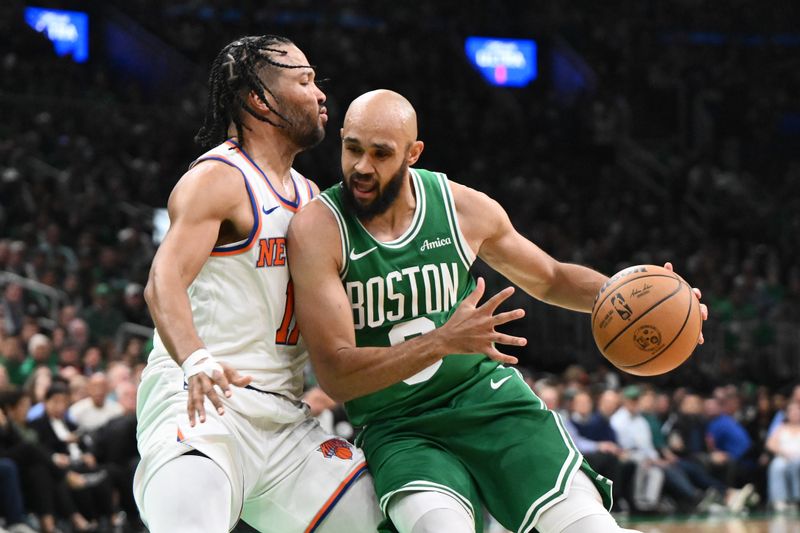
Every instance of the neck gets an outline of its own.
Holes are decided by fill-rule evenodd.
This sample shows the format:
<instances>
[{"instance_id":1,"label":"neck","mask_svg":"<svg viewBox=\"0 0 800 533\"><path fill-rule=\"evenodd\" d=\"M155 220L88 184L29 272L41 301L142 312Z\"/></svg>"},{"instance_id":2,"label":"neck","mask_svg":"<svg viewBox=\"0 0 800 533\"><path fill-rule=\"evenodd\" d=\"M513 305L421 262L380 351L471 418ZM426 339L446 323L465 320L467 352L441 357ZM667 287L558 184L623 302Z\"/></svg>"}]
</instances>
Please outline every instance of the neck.
<instances>
[{"instance_id":1,"label":"neck","mask_svg":"<svg viewBox=\"0 0 800 533\"><path fill-rule=\"evenodd\" d=\"M258 166L271 178L283 183L290 179L290 172L295 156L301 151L295 144L288 140L281 129L267 124L253 124L253 120L244 122L251 129L245 129L244 135L245 141L241 146ZM235 137L235 127L229 130L230 135Z\"/></svg>"},{"instance_id":2,"label":"neck","mask_svg":"<svg viewBox=\"0 0 800 533\"><path fill-rule=\"evenodd\" d=\"M401 236L409 228L417 204L416 191L411 181L410 171L407 171L397 198L385 212L367 221L362 221L365 228L379 241L391 241Z\"/></svg>"}]
</instances>

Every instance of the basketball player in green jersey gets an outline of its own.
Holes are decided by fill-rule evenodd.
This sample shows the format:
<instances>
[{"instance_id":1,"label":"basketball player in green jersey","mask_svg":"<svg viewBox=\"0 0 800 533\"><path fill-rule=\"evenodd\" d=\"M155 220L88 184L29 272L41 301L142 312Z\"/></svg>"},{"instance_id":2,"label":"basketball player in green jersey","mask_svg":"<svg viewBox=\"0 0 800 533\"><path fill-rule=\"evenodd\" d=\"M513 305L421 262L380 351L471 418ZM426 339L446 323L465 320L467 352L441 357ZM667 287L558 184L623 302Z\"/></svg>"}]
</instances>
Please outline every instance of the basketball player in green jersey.
<instances>
[{"instance_id":1,"label":"basketball player in green jersey","mask_svg":"<svg viewBox=\"0 0 800 533\"><path fill-rule=\"evenodd\" d=\"M482 278L475 282L467 270L477 255L532 296L555 305L588 313L605 276L585 267L557 262L515 230L504 210L486 195L448 180L443 174L411 168L422 152L413 106L401 95L380 89L363 95L350 104L342 131L343 182L328 190L293 218L288 234L289 262L293 278L297 322L307 342L319 382L333 398L344 402L353 423L364 427L358 439L366 455L386 521L385 531L467 533L482 530L481 503L510 530L575 533L621 531L610 514L611 482L594 472L577 450L556 414L547 410L514 369L503 365L517 360L496 350L495 343L522 346L527 340L495 332L495 326L523 317L521 309L496 313L496 309L514 290L509 287L478 306L485 287Z\"/></svg>"}]
</instances>

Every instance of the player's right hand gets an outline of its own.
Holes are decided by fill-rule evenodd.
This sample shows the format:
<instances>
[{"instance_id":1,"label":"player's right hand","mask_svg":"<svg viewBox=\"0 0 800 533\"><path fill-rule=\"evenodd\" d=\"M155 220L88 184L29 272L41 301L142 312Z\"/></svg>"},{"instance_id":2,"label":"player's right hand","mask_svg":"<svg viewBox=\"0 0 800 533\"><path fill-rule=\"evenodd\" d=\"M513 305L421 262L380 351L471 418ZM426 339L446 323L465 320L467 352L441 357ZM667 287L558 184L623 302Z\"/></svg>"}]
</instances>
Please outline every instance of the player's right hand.
<instances>
[{"instance_id":1,"label":"player's right hand","mask_svg":"<svg viewBox=\"0 0 800 533\"><path fill-rule=\"evenodd\" d=\"M495 348L495 343L518 346L526 346L527 338L508 335L496 331L495 327L524 317L525 311L520 309L494 314L498 307L514 293L514 287L508 287L493 296L480 306L478 304L485 291L485 280L480 277L474 290L463 300L450 318L438 331L446 336L445 341L448 347L448 353L461 353L465 354L482 353L496 361L511 364L519 362L517 358L500 352Z\"/></svg>"},{"instance_id":2,"label":"player's right hand","mask_svg":"<svg viewBox=\"0 0 800 533\"><path fill-rule=\"evenodd\" d=\"M188 389L188 399L187 408L190 425L194 427L198 418L200 423L205 423L206 415L204 402L206 397L210 400L220 415L224 415L224 407L217 391L219 388L226 397L232 396L231 386L244 387L250 384L252 377L243 375L226 363L220 361L221 371L215 370L210 378L204 371L194 375L187 379Z\"/></svg>"}]
</instances>

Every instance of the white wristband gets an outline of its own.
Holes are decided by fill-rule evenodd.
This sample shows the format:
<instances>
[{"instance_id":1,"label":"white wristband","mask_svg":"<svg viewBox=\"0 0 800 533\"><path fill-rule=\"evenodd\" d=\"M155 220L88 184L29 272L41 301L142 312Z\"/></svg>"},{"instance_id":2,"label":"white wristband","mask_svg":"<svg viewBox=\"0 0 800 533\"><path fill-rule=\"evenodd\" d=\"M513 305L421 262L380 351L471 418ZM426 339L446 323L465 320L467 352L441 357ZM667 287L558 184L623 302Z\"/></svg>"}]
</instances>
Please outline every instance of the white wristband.
<instances>
[{"instance_id":1,"label":"white wristband","mask_svg":"<svg viewBox=\"0 0 800 533\"><path fill-rule=\"evenodd\" d=\"M200 348L188 356L181 365L184 372L184 376L186 380L202 372L206 374L208 377L213 378L213 373L218 370L222 373L223 370L220 364L215 360L210 352L204 348Z\"/></svg>"}]
</instances>

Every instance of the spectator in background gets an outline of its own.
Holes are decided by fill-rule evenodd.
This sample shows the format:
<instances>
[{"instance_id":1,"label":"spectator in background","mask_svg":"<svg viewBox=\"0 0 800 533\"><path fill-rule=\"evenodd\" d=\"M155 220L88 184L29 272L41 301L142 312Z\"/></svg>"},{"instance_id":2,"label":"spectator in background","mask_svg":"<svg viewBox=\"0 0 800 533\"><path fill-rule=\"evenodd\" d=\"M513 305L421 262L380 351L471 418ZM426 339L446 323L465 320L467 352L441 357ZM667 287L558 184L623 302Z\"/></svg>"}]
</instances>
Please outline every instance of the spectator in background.
<instances>
[{"instance_id":1,"label":"spectator in background","mask_svg":"<svg viewBox=\"0 0 800 533\"><path fill-rule=\"evenodd\" d=\"M89 345L84 352L81 361L81 366L84 374L89 375L102 370L105 366L104 356L101 348L95 345Z\"/></svg>"},{"instance_id":2,"label":"spectator in background","mask_svg":"<svg viewBox=\"0 0 800 533\"><path fill-rule=\"evenodd\" d=\"M67 325L67 339L70 344L74 344L78 350L82 352L89 344L90 336L89 326L85 320L77 316L70 319Z\"/></svg>"},{"instance_id":3,"label":"spectator in background","mask_svg":"<svg viewBox=\"0 0 800 533\"><path fill-rule=\"evenodd\" d=\"M785 421L774 430L766 442L766 448L775 456L769 464L767 478L769 502L776 511L783 512L791 508L795 509L800 501L800 403L792 400L786 408Z\"/></svg>"},{"instance_id":4,"label":"spectator in background","mask_svg":"<svg viewBox=\"0 0 800 533\"><path fill-rule=\"evenodd\" d=\"M20 276L27 276L28 272L26 256L27 256L27 245L22 241L18 240L10 243L7 262L5 266L5 270Z\"/></svg>"},{"instance_id":5,"label":"spectator in background","mask_svg":"<svg viewBox=\"0 0 800 533\"><path fill-rule=\"evenodd\" d=\"M12 386L8 372L4 366L0 365L0 391L9 389Z\"/></svg>"},{"instance_id":6,"label":"spectator in background","mask_svg":"<svg viewBox=\"0 0 800 533\"><path fill-rule=\"evenodd\" d=\"M124 316L120 310L112 305L112 300L111 287L106 283L99 283L94 287L91 306L82 312L82 317L86 320L89 330L91 342L103 344L113 339L119 326L125 321Z\"/></svg>"},{"instance_id":7,"label":"spectator in background","mask_svg":"<svg viewBox=\"0 0 800 533\"><path fill-rule=\"evenodd\" d=\"M42 415L45 411L44 404L46 393L55 379L49 367L39 367L34 372L26 381L24 388L31 400L32 404L27 415L27 420L30 421ZM62 378L55 377L58 381Z\"/></svg>"},{"instance_id":8,"label":"spectator in background","mask_svg":"<svg viewBox=\"0 0 800 533\"><path fill-rule=\"evenodd\" d=\"M108 364L106 372L108 379L108 384L109 388L112 392L112 397L116 392L117 388L122 382L131 381L137 382L132 379L132 368L124 362L120 361L113 361Z\"/></svg>"},{"instance_id":9,"label":"spectator in background","mask_svg":"<svg viewBox=\"0 0 800 533\"><path fill-rule=\"evenodd\" d=\"M39 444L36 432L27 426L26 415L30 406L30 398L20 391L5 391L0 398L0 404L5 422L0 423L0 456L12 459L20 469L23 491L30 511L37 515L42 533L54 533L56 529L56 515L71 520L78 531L88 528L88 522L77 510L69 489L80 490L86 487L89 482L86 477L68 468L68 463L64 457L50 453Z\"/></svg>"},{"instance_id":10,"label":"spectator in background","mask_svg":"<svg viewBox=\"0 0 800 533\"><path fill-rule=\"evenodd\" d=\"M78 348L75 344L69 343L65 343L58 352L58 363L60 367L71 367L80 370L81 366L80 355Z\"/></svg>"},{"instance_id":11,"label":"spectator in background","mask_svg":"<svg viewBox=\"0 0 800 533\"><path fill-rule=\"evenodd\" d=\"M81 374L77 374L68 379L68 383L70 394L70 398L73 404L89 397L88 388L88 378Z\"/></svg>"},{"instance_id":12,"label":"spectator in background","mask_svg":"<svg viewBox=\"0 0 800 533\"><path fill-rule=\"evenodd\" d=\"M134 473L139 461L136 437L136 401L137 387L132 381L124 381L117 386L115 392L119 402L120 414L113 418L97 429L94 435L92 449L99 463L108 473L121 508L125 513L130 525L139 526L138 510L135 503L132 490Z\"/></svg>"},{"instance_id":13,"label":"spectator in background","mask_svg":"<svg viewBox=\"0 0 800 533\"><path fill-rule=\"evenodd\" d=\"M59 225L55 223L50 223L46 227L42 241L39 245L38 251L42 252L47 265L61 269L66 272L74 272L78 266L78 262L76 254L70 247L63 244L61 237L61 229Z\"/></svg>"},{"instance_id":14,"label":"spectator in background","mask_svg":"<svg viewBox=\"0 0 800 533\"><path fill-rule=\"evenodd\" d=\"M54 351L61 353L60 352L61 348L65 345L67 338L66 329L60 326L56 326L52 331L50 335Z\"/></svg>"},{"instance_id":15,"label":"spectator in background","mask_svg":"<svg viewBox=\"0 0 800 533\"><path fill-rule=\"evenodd\" d=\"M73 403L70 409L71 418L77 426L79 430L85 433L94 431L104 425L110 420L122 414L124 410L117 401L108 398L109 390L108 380L104 372L96 372L89 377L87 387L88 397L84 398Z\"/></svg>"},{"instance_id":16,"label":"spectator in background","mask_svg":"<svg viewBox=\"0 0 800 533\"><path fill-rule=\"evenodd\" d=\"M25 378L32 374L35 369L43 366L49 368L54 375L58 370L58 354L53 351L53 347L50 338L41 333L37 333L32 336L28 342L28 356L21 366L20 371Z\"/></svg>"},{"instance_id":17,"label":"spectator in background","mask_svg":"<svg viewBox=\"0 0 800 533\"><path fill-rule=\"evenodd\" d=\"M636 463L628 460L621 447L617 444L615 436L610 440L594 440L585 436L583 432L586 425L594 414L594 407L591 395L584 391L580 391L575 394L570 403L569 418L565 420L565 426L579 450L598 473L607 477L615 482L615 492L623 498L615 498L615 503L617 510L629 510L633 508L633 479Z\"/></svg>"},{"instance_id":18,"label":"spectator in background","mask_svg":"<svg viewBox=\"0 0 800 533\"><path fill-rule=\"evenodd\" d=\"M767 431L767 438L769 438L776 429L784 422L786 414L785 413L784 407L790 403L795 402L795 403L800 402L800 384L796 384L792 389L790 398L782 398L777 394L773 397L773 402L776 408L776 412Z\"/></svg>"},{"instance_id":19,"label":"spectator in background","mask_svg":"<svg viewBox=\"0 0 800 533\"><path fill-rule=\"evenodd\" d=\"M141 284L135 283L128 283L124 290L124 294L122 311L127 322L146 326L153 327L153 322L143 296L143 288Z\"/></svg>"},{"instance_id":20,"label":"spectator in background","mask_svg":"<svg viewBox=\"0 0 800 533\"><path fill-rule=\"evenodd\" d=\"M25 307L23 299L23 289L18 283L10 283L5 286L2 302L0 300L0 307L4 321L3 328L6 334L11 335L17 335L21 332L25 316Z\"/></svg>"},{"instance_id":21,"label":"spectator in background","mask_svg":"<svg viewBox=\"0 0 800 533\"><path fill-rule=\"evenodd\" d=\"M145 354L145 341L143 338L136 336L129 336L125 342L123 352L121 355L121 361L132 368L139 363L144 362Z\"/></svg>"},{"instance_id":22,"label":"spectator in background","mask_svg":"<svg viewBox=\"0 0 800 533\"><path fill-rule=\"evenodd\" d=\"M641 393L640 388L636 385L630 385L624 389L622 395L623 399L622 406L610 417L610 424L617 436L617 441L626 454L636 465L633 488L634 502L636 509L643 511L652 511L658 508L665 477L665 466L661 463L660 456L653 443L649 425L639 411L638 401ZM694 500L698 498L694 490L687 489L687 497Z\"/></svg>"},{"instance_id":23,"label":"spectator in background","mask_svg":"<svg viewBox=\"0 0 800 533\"><path fill-rule=\"evenodd\" d=\"M7 270L6 266L8 262L9 254L10 256L10 248L11 240L4 238L0 238L0 270ZM0 216L0 221L2 221L2 216Z\"/></svg>"},{"instance_id":24,"label":"spectator in background","mask_svg":"<svg viewBox=\"0 0 800 533\"><path fill-rule=\"evenodd\" d=\"M728 412L723 412L723 404L730 413L733 403L727 403L727 397L721 401L717 398L712 397L704 400L704 414L707 421L707 445L709 452L709 459L712 473L719 472L719 476L730 486L740 485L742 480L755 471L755 463L748 454L753 446L746 429Z\"/></svg>"},{"instance_id":25,"label":"spectator in background","mask_svg":"<svg viewBox=\"0 0 800 533\"><path fill-rule=\"evenodd\" d=\"M773 406L769 388L765 386L760 386L757 390L756 395L755 414L747 425L746 428L754 445L757 449L757 453L760 454L767 439L769 427L776 413Z\"/></svg>"},{"instance_id":26,"label":"spectator in background","mask_svg":"<svg viewBox=\"0 0 800 533\"><path fill-rule=\"evenodd\" d=\"M17 466L14 461L6 458L0 458L0 515L4 519L7 529L3 529L4 532L13 533L37 533L33 529L24 522L24 508L23 504L20 478Z\"/></svg>"},{"instance_id":27,"label":"spectator in background","mask_svg":"<svg viewBox=\"0 0 800 533\"><path fill-rule=\"evenodd\" d=\"M642 416L647 422L650 428L654 447L659 451L663 451L666 446L666 441L661 429L661 422L656 413L656 405L658 394L651 389L643 391L639 399L639 409Z\"/></svg>"},{"instance_id":28,"label":"spectator in background","mask_svg":"<svg viewBox=\"0 0 800 533\"><path fill-rule=\"evenodd\" d=\"M742 511L755 487L750 483L746 484L740 489L735 489L730 485L711 475L706 465L709 457L708 449L706 443L706 423L703 416L703 402L700 396L688 391L682 398L671 430L667 436L668 449L677 456L676 464L694 485L706 491L713 491L714 495L713 500L724 503L732 512L737 513Z\"/></svg>"},{"instance_id":29,"label":"spectator in background","mask_svg":"<svg viewBox=\"0 0 800 533\"><path fill-rule=\"evenodd\" d=\"M617 411L621 404L620 394L614 390L605 390L600 394L597 404L597 409L592 415L588 422L579 428L583 436L594 441L609 441L619 443L617 435L612 426L610 421L613 414Z\"/></svg>"},{"instance_id":30,"label":"spectator in background","mask_svg":"<svg viewBox=\"0 0 800 533\"><path fill-rule=\"evenodd\" d=\"M11 383L17 386L21 386L25 383L26 379L22 372L22 366L25 360L25 354L18 336L8 336L0 342L0 363L6 368Z\"/></svg>"},{"instance_id":31,"label":"spectator in background","mask_svg":"<svg viewBox=\"0 0 800 533\"><path fill-rule=\"evenodd\" d=\"M45 414L31 421L29 425L37 434L40 444L50 453L56 455L64 466L83 474L94 482L91 485L72 493L81 514L90 520L97 520L107 526L111 523L112 506L110 486L105 473L99 470L95 456L90 452L85 442L75 434L77 427L65 418L69 404L69 389L64 383L54 383L47 391L45 399Z\"/></svg>"}]
</instances>

